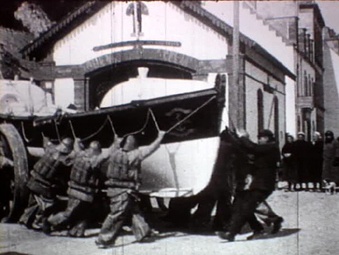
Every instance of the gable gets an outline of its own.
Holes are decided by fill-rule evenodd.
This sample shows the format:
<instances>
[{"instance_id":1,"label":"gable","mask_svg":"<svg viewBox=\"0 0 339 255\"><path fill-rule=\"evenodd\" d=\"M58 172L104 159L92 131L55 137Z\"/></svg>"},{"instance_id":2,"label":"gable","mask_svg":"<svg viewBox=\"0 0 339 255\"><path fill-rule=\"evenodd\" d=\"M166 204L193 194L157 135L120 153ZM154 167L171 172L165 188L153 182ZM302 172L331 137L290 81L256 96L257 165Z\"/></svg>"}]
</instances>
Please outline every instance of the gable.
<instances>
[{"instance_id":1,"label":"gable","mask_svg":"<svg viewBox=\"0 0 339 255\"><path fill-rule=\"evenodd\" d=\"M140 17L134 17L134 8L132 2L111 2L91 17L70 32L61 39L56 42L53 48L53 59L57 65L77 65L98 57L120 51L129 50L135 47L135 41L139 40L139 44L143 44L143 48L148 48L163 49L191 56L198 59L223 59L227 54L227 39L196 18L186 12L171 2L143 2L144 11ZM139 34L134 31L141 29Z\"/></svg>"}]
</instances>

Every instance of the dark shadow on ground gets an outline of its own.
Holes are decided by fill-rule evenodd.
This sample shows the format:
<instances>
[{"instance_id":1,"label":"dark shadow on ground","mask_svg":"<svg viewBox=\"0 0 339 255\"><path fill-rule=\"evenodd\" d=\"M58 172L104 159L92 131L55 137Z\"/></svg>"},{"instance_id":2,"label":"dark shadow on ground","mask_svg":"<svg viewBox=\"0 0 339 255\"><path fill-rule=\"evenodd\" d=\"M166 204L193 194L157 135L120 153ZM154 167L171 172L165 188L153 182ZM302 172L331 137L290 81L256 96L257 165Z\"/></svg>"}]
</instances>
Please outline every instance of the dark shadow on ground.
<instances>
[{"instance_id":1,"label":"dark shadow on ground","mask_svg":"<svg viewBox=\"0 0 339 255\"><path fill-rule=\"evenodd\" d=\"M5 253L0 253L0 255L31 255L29 254L24 253L12 252L3 252Z\"/></svg>"},{"instance_id":2,"label":"dark shadow on ground","mask_svg":"<svg viewBox=\"0 0 339 255\"><path fill-rule=\"evenodd\" d=\"M287 229L282 229L282 230L275 234L271 234L268 232L266 232L262 235L258 236L255 238L251 240L235 240L235 242L246 242L260 240L268 239L279 238L289 236L297 233L302 229L296 228L289 229L285 228ZM226 240L222 242L228 242Z\"/></svg>"},{"instance_id":3,"label":"dark shadow on ground","mask_svg":"<svg viewBox=\"0 0 339 255\"><path fill-rule=\"evenodd\" d=\"M278 233L274 234L272 234L268 233L260 236L253 240L271 239L274 238L279 238L289 236L297 233L302 229L296 228L287 229L289 228L282 228Z\"/></svg>"}]
</instances>

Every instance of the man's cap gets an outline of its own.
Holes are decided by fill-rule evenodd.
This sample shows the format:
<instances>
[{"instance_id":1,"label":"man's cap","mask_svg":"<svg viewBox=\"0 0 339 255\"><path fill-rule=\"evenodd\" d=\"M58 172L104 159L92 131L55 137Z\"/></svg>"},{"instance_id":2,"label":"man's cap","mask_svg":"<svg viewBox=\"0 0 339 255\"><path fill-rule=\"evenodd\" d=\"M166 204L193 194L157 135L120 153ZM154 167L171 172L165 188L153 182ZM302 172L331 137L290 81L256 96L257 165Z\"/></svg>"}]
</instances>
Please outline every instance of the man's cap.
<instances>
[{"instance_id":1,"label":"man's cap","mask_svg":"<svg viewBox=\"0 0 339 255\"><path fill-rule=\"evenodd\" d=\"M331 131L329 130L325 132L325 136L330 136L334 137L334 133Z\"/></svg>"},{"instance_id":2,"label":"man's cap","mask_svg":"<svg viewBox=\"0 0 339 255\"><path fill-rule=\"evenodd\" d=\"M132 146L133 148L137 148L138 146L138 141L135 135L129 135L125 137L122 141L120 145L121 148L126 149L126 146ZM128 149L130 149L129 147Z\"/></svg>"},{"instance_id":3,"label":"man's cap","mask_svg":"<svg viewBox=\"0 0 339 255\"><path fill-rule=\"evenodd\" d=\"M300 135L305 136L305 133L301 131L299 132L298 133L298 137Z\"/></svg>"},{"instance_id":4,"label":"man's cap","mask_svg":"<svg viewBox=\"0 0 339 255\"><path fill-rule=\"evenodd\" d=\"M57 150L61 152L61 153L68 154L73 150L73 146L74 142L73 139L69 138L64 138L57 147Z\"/></svg>"},{"instance_id":5,"label":"man's cap","mask_svg":"<svg viewBox=\"0 0 339 255\"><path fill-rule=\"evenodd\" d=\"M89 146L93 153L97 155L101 153L102 151L101 145L99 141L92 141Z\"/></svg>"},{"instance_id":6,"label":"man's cap","mask_svg":"<svg viewBox=\"0 0 339 255\"><path fill-rule=\"evenodd\" d=\"M258 135L258 138L262 137L266 137L273 138L274 136L273 132L267 129L263 129L265 130L260 131Z\"/></svg>"}]
</instances>

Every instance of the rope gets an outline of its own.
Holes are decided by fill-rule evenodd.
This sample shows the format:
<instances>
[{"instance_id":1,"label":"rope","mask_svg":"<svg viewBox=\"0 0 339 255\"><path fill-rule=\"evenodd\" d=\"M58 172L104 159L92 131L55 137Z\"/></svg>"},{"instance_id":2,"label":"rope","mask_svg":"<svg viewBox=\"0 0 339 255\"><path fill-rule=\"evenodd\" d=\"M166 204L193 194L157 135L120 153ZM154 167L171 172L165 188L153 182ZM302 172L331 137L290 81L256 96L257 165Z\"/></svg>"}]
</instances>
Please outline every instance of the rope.
<instances>
[{"instance_id":1,"label":"rope","mask_svg":"<svg viewBox=\"0 0 339 255\"><path fill-rule=\"evenodd\" d=\"M149 116L151 115L156 127L159 132L160 130L158 123L152 110L150 108L147 113L146 119L144 124L141 129L138 130L124 135L123 137L136 134L142 132L146 127L149 121ZM184 118L178 122L167 131L167 133L171 131L179 125L185 121L214 99L217 97L213 96L210 98L204 103ZM100 133L107 123L108 122L110 122L111 127L114 134L116 134L116 130L115 129L112 121L109 115L106 119L104 122L98 130L92 134L82 139L82 141L85 141L93 137L99 133ZM55 127L57 135L59 142L61 141L59 131L57 125L56 120L54 120ZM69 119L69 125L70 123L72 133L74 137L75 139L76 137L73 126L71 121Z\"/></svg>"},{"instance_id":2,"label":"rope","mask_svg":"<svg viewBox=\"0 0 339 255\"><path fill-rule=\"evenodd\" d=\"M72 124L71 120L69 120L69 123L71 128L72 134L75 140L76 136L73 125Z\"/></svg>"},{"instance_id":3,"label":"rope","mask_svg":"<svg viewBox=\"0 0 339 255\"><path fill-rule=\"evenodd\" d=\"M184 118L178 122L174 125L168 130L167 129L166 133L172 132L171 131L185 121L201 109L214 99L217 97L215 96L213 96L209 99L203 104L188 115Z\"/></svg>"},{"instance_id":4,"label":"rope","mask_svg":"<svg viewBox=\"0 0 339 255\"><path fill-rule=\"evenodd\" d=\"M151 115L156 127L159 133L160 129L159 126L157 122L154 114L151 108L149 108L149 111Z\"/></svg>"},{"instance_id":5,"label":"rope","mask_svg":"<svg viewBox=\"0 0 339 255\"><path fill-rule=\"evenodd\" d=\"M115 129L112 121L109 115L107 115L108 120L110 123L113 133L114 134L116 134L116 130Z\"/></svg>"},{"instance_id":6,"label":"rope","mask_svg":"<svg viewBox=\"0 0 339 255\"><path fill-rule=\"evenodd\" d=\"M54 118L54 123L56 131L57 137L59 142L61 142L61 140L59 132L57 125L57 123L55 119Z\"/></svg>"},{"instance_id":7,"label":"rope","mask_svg":"<svg viewBox=\"0 0 339 255\"><path fill-rule=\"evenodd\" d=\"M28 139L26 135L23 121L21 121L21 125L22 131L23 136L26 142L29 143L31 140L32 142L32 139Z\"/></svg>"},{"instance_id":8,"label":"rope","mask_svg":"<svg viewBox=\"0 0 339 255\"><path fill-rule=\"evenodd\" d=\"M97 131L90 135L82 139L82 141L85 141L93 137L99 133L100 133L102 129L103 129L106 124L108 120L108 118L106 118L106 119L102 125Z\"/></svg>"}]
</instances>

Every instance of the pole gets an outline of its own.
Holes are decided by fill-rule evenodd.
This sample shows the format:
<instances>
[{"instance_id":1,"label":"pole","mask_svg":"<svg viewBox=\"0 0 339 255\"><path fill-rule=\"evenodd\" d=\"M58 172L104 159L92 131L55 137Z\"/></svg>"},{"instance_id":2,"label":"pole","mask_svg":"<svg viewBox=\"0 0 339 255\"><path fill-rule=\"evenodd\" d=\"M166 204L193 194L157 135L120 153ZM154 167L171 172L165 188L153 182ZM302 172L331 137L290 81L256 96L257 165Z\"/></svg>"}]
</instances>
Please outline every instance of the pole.
<instances>
[{"instance_id":1,"label":"pole","mask_svg":"<svg viewBox=\"0 0 339 255\"><path fill-rule=\"evenodd\" d=\"M236 111L236 121L235 126L236 124L238 128L243 128L242 118L243 114L243 109L241 99L241 95L243 92L240 87L239 84L239 2L237 1L233 1L233 42L232 40L233 45L232 50L233 50L232 55L233 55L232 59L233 73L232 81L234 89L236 94L237 102L235 105L237 109L232 111Z\"/></svg>"}]
</instances>

